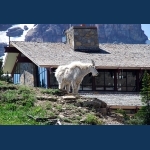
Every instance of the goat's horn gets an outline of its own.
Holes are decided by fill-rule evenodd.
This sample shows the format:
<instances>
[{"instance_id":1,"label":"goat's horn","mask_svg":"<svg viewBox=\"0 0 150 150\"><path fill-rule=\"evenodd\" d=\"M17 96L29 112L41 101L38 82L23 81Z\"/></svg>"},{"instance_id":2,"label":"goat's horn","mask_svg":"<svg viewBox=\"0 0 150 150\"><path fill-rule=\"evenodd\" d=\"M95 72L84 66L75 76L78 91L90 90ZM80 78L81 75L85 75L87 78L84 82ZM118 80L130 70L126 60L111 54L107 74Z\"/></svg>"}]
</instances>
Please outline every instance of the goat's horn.
<instances>
[{"instance_id":1,"label":"goat's horn","mask_svg":"<svg viewBox=\"0 0 150 150\"><path fill-rule=\"evenodd\" d=\"M91 59L91 61L93 65L94 67L95 65L95 64L94 60Z\"/></svg>"}]
</instances>

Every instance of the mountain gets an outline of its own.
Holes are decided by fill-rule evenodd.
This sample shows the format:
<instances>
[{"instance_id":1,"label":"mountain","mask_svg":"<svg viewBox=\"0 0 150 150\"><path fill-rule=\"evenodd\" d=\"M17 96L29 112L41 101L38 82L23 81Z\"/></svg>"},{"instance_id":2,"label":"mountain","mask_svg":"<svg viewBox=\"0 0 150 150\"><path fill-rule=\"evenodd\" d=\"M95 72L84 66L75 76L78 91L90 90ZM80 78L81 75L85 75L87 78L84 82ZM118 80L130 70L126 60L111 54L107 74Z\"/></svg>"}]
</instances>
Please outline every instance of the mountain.
<instances>
[{"instance_id":1,"label":"mountain","mask_svg":"<svg viewBox=\"0 0 150 150\"><path fill-rule=\"evenodd\" d=\"M63 31L67 29L71 26L77 25L81 25L79 24L0 24L0 56L4 55L4 48L3 48L7 43L8 45L9 40L8 36L11 36L10 40L13 41L28 41L47 42L61 42L64 35L63 36ZM138 44L145 44L145 43L148 39L141 27L141 24L86 24L86 26L96 26L98 30L99 38L99 42L102 43L119 43Z\"/></svg>"},{"instance_id":2,"label":"mountain","mask_svg":"<svg viewBox=\"0 0 150 150\"><path fill-rule=\"evenodd\" d=\"M141 28L141 24L85 24L88 26L93 26L91 25L97 26L98 30L99 38L99 42L102 43L119 43L138 44L145 44L145 41L148 40L147 36L145 35L143 30ZM70 24L37 24L36 27L28 32L25 38L26 41L30 41L47 42L61 42L63 34L63 30L65 29L65 30L69 28L70 26ZM79 24L71 24L74 25L81 25Z\"/></svg>"},{"instance_id":3,"label":"mountain","mask_svg":"<svg viewBox=\"0 0 150 150\"><path fill-rule=\"evenodd\" d=\"M146 44L150 44L150 40L149 38L146 42Z\"/></svg>"}]
</instances>

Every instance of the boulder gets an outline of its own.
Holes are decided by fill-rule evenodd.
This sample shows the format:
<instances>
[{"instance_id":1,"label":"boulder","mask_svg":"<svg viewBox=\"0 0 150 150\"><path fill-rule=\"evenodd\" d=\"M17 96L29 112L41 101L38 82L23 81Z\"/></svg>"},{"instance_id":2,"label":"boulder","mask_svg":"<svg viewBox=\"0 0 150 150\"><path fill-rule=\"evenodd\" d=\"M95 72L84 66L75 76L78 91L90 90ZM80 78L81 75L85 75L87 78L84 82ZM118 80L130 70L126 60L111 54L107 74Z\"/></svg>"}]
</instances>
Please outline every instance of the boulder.
<instances>
[{"instance_id":1,"label":"boulder","mask_svg":"<svg viewBox=\"0 0 150 150\"><path fill-rule=\"evenodd\" d=\"M107 106L107 104L103 101L96 98L93 98L95 99L84 101L83 103L83 107L88 107L101 108L106 108Z\"/></svg>"}]
</instances>

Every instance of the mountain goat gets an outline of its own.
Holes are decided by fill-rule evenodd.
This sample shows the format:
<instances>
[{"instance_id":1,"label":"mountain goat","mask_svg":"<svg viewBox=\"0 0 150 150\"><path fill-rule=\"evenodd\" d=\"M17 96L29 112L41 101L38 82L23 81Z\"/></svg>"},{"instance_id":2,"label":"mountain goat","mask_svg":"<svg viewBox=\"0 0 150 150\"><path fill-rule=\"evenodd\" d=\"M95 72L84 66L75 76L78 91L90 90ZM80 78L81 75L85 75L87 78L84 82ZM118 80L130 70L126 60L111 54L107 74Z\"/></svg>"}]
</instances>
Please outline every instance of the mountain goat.
<instances>
[{"instance_id":1,"label":"mountain goat","mask_svg":"<svg viewBox=\"0 0 150 150\"><path fill-rule=\"evenodd\" d=\"M93 76L97 76L98 74L97 70L95 68L95 64L93 60L92 59L92 63L83 63L79 61L72 62L72 63L68 65L64 65L60 66L56 69L55 76L57 80L59 85L59 89L63 89L65 87L67 92L69 93L70 89L70 85L72 88L72 92L75 94L77 94L81 83L83 79L87 74L92 73Z\"/></svg>"}]
</instances>

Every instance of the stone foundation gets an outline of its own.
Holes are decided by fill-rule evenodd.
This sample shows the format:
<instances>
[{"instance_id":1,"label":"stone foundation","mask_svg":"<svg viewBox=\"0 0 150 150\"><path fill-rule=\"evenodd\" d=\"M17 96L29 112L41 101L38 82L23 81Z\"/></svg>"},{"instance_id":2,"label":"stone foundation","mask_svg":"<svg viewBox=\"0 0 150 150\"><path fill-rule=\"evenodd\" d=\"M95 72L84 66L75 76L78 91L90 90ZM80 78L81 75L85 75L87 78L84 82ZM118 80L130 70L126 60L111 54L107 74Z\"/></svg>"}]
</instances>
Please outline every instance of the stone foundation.
<instances>
[{"instance_id":1,"label":"stone foundation","mask_svg":"<svg viewBox=\"0 0 150 150\"><path fill-rule=\"evenodd\" d=\"M36 75L36 65L35 65L32 63L20 63L20 84L23 85L33 86L37 86Z\"/></svg>"}]
</instances>

